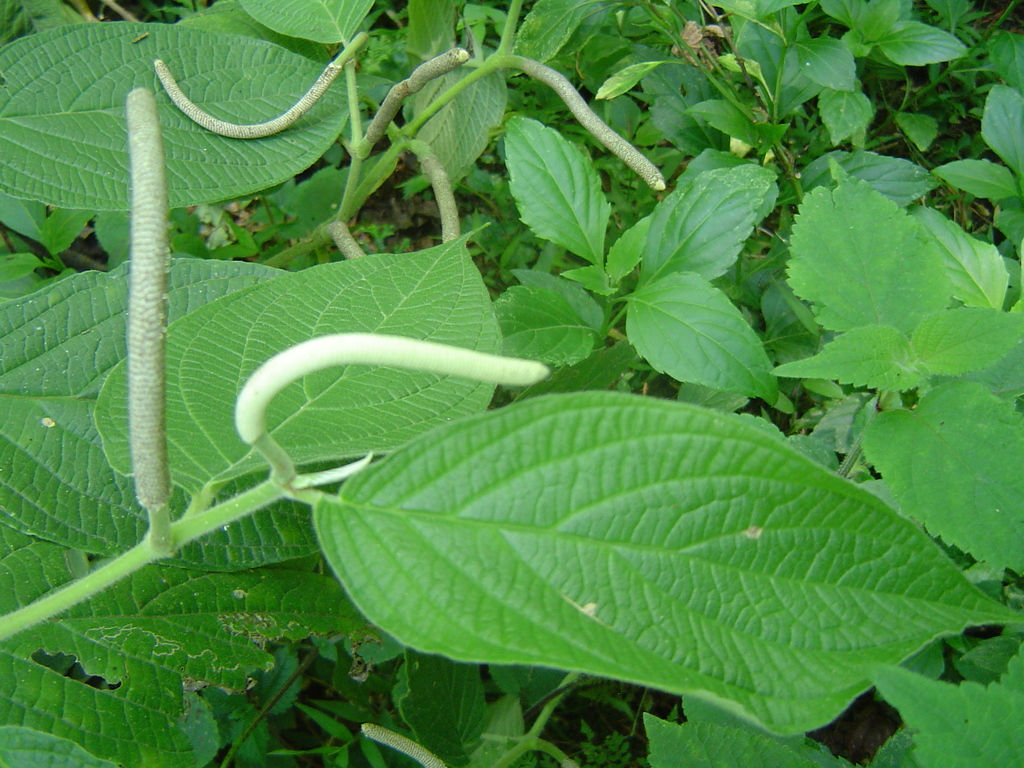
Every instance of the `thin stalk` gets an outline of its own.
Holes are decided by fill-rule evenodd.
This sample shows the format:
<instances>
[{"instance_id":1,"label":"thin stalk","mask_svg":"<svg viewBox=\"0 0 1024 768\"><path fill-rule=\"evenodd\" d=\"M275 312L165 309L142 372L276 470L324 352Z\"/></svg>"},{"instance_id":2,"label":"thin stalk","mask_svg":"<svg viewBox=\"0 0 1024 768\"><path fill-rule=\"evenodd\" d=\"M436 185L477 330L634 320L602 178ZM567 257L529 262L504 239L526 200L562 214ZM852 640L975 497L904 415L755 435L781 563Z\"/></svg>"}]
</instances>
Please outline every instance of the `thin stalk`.
<instances>
[{"instance_id":1,"label":"thin stalk","mask_svg":"<svg viewBox=\"0 0 1024 768\"><path fill-rule=\"evenodd\" d=\"M567 675L563 680L556 692L544 705L530 729L509 751L504 754L493 764L491 768L507 768L511 765L523 754L529 751L538 749L549 752L542 744L540 735L558 705L562 700L572 689L572 684L581 674L574 672Z\"/></svg>"},{"instance_id":2,"label":"thin stalk","mask_svg":"<svg viewBox=\"0 0 1024 768\"><path fill-rule=\"evenodd\" d=\"M324 70L307 92L286 112L266 122L251 124L237 124L218 119L206 112L188 98L180 88L164 62L155 59L154 66L158 77L169 97L184 114L200 126L225 137L249 140L266 137L280 132L291 126L323 96L345 65L368 39L366 32L360 32Z\"/></svg>"},{"instance_id":3,"label":"thin stalk","mask_svg":"<svg viewBox=\"0 0 1024 768\"><path fill-rule=\"evenodd\" d=\"M169 554L172 550L169 503L171 487L166 444L165 405L165 334L167 317L168 229L168 205L163 146L155 98L149 90L141 88L129 92L126 104L128 142L131 170L131 257L127 332L129 441L136 495L149 517L148 539L157 553Z\"/></svg>"},{"instance_id":4,"label":"thin stalk","mask_svg":"<svg viewBox=\"0 0 1024 768\"><path fill-rule=\"evenodd\" d=\"M506 21L501 36L499 46L496 52L499 55L504 55L511 54L514 47L515 37L520 13L521 13L522 0L511 0L507 14Z\"/></svg>"}]
</instances>

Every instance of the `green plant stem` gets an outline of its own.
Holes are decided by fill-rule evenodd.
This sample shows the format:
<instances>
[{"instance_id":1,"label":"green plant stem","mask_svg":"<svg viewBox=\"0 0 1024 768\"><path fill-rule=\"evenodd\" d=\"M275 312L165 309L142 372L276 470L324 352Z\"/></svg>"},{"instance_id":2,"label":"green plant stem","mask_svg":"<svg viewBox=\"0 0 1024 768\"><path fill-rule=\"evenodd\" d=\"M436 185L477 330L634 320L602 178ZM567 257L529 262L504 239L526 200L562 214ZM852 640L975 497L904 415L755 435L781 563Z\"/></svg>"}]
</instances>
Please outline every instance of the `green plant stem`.
<instances>
[{"instance_id":1,"label":"green plant stem","mask_svg":"<svg viewBox=\"0 0 1024 768\"><path fill-rule=\"evenodd\" d=\"M171 486L166 444L165 405L165 333L167 317L168 231L168 205L163 145L155 98L149 90L141 88L130 92L127 98L126 111L131 177L131 249L127 334L129 444L136 495L141 506L147 510L149 522L148 539L156 552L170 554L172 545L169 504Z\"/></svg>"},{"instance_id":2,"label":"green plant stem","mask_svg":"<svg viewBox=\"0 0 1024 768\"><path fill-rule=\"evenodd\" d=\"M522 0L511 0L508 10L498 49L496 53L500 56L511 54L514 47L515 37L518 24L519 16L521 12Z\"/></svg>"},{"instance_id":3,"label":"green plant stem","mask_svg":"<svg viewBox=\"0 0 1024 768\"><path fill-rule=\"evenodd\" d=\"M365 254L353 237L344 221L336 220L327 225L327 231L335 243L346 259L354 259L364 256Z\"/></svg>"},{"instance_id":4,"label":"green plant stem","mask_svg":"<svg viewBox=\"0 0 1024 768\"><path fill-rule=\"evenodd\" d=\"M556 692L543 706L528 732L518 740L516 744L493 764L491 768L507 768L511 765L523 754L532 750L538 750L551 753L546 742L540 739L540 735L558 705L562 700L572 689L572 683L579 678L580 673L574 672L568 674L563 680ZM559 749L559 759L568 759Z\"/></svg>"},{"instance_id":5,"label":"green plant stem","mask_svg":"<svg viewBox=\"0 0 1024 768\"><path fill-rule=\"evenodd\" d=\"M441 221L443 242L449 242L460 236L460 219L458 209L449 177L444 167L437 158L429 144L416 140L410 140L407 145L417 157L423 171L430 181L438 207Z\"/></svg>"},{"instance_id":6,"label":"green plant stem","mask_svg":"<svg viewBox=\"0 0 1024 768\"><path fill-rule=\"evenodd\" d=\"M156 59L154 65L158 77L169 97L184 114L203 128L228 138L247 139L263 138L281 132L293 124L313 106L329 88L333 81L348 61L368 39L368 35L361 31L323 71L317 80L303 96L286 112L268 121L254 124L236 124L218 119L203 110L188 98L180 88L164 62Z\"/></svg>"}]
</instances>

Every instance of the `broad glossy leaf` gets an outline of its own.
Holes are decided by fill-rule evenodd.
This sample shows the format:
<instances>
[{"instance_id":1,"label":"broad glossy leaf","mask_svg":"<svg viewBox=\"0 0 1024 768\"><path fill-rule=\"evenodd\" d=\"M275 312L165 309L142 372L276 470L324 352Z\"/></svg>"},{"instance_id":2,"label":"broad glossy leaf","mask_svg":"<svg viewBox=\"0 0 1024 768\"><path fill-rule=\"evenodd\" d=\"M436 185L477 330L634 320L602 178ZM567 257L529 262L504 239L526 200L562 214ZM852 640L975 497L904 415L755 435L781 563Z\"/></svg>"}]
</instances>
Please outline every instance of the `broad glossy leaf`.
<instances>
[{"instance_id":1,"label":"broad glossy leaf","mask_svg":"<svg viewBox=\"0 0 1024 768\"><path fill-rule=\"evenodd\" d=\"M416 137L428 143L454 183L466 174L491 140L491 133L501 122L504 115L507 98L507 88L502 74L493 73L473 83L447 104L419 130ZM438 79L417 95L417 109L421 109L444 90L454 85L469 73L459 70Z\"/></svg>"},{"instance_id":2,"label":"broad glossy leaf","mask_svg":"<svg viewBox=\"0 0 1024 768\"><path fill-rule=\"evenodd\" d=\"M990 90L986 100L982 121L982 135L989 147L1001 157L1018 176L1024 175L1024 140L1021 136L1020 127L1024 122L1024 96L1018 90L1002 85L996 85Z\"/></svg>"},{"instance_id":3,"label":"broad glossy leaf","mask_svg":"<svg viewBox=\"0 0 1024 768\"><path fill-rule=\"evenodd\" d=\"M938 249L919 224L893 203L871 189L866 182L847 178L834 190L816 189L805 197L793 229L791 258L788 271L790 284L797 295L814 304L819 322L828 329L844 331L864 325L888 325L908 333L926 316L942 309L948 304L951 289Z\"/></svg>"},{"instance_id":4,"label":"broad glossy leaf","mask_svg":"<svg viewBox=\"0 0 1024 768\"><path fill-rule=\"evenodd\" d=\"M135 503L131 479L114 472L107 462L93 420L95 400L108 372L125 356L126 267L108 273L86 272L59 282L44 291L0 305L0 335L5 353L0 358L0 461L6 469L0 487L0 513L5 524L23 532L88 552L109 555L121 552L138 542L145 530L145 512ZM182 561L212 570L232 570L302 556L314 547L305 507L294 502L283 502L186 546L179 554ZM172 321L221 296L283 274L260 265L179 259L173 261L169 278L169 315ZM181 512L187 502L179 496L173 500L174 511Z\"/></svg>"},{"instance_id":5,"label":"broad glossy leaf","mask_svg":"<svg viewBox=\"0 0 1024 768\"><path fill-rule=\"evenodd\" d=\"M650 744L649 765L653 768L722 768L726 766L768 768L848 768L849 763L839 758L829 759L810 746L785 744L767 734L707 722L693 722L687 705L687 723L679 724L665 721L645 713L644 718L645 731Z\"/></svg>"},{"instance_id":6,"label":"broad glossy leaf","mask_svg":"<svg viewBox=\"0 0 1024 768\"><path fill-rule=\"evenodd\" d=\"M876 389L908 390L917 386L921 377L916 368L910 344L904 335L890 326L860 326L839 336L824 346L820 353L810 358L781 365L774 369L773 374L782 377L832 379L845 383Z\"/></svg>"},{"instance_id":7,"label":"broad glossy leaf","mask_svg":"<svg viewBox=\"0 0 1024 768\"><path fill-rule=\"evenodd\" d=\"M856 80L856 62L849 48L841 40L824 36L794 43L799 63L807 77L821 86L840 91L854 91Z\"/></svg>"},{"instance_id":8,"label":"broad glossy leaf","mask_svg":"<svg viewBox=\"0 0 1024 768\"><path fill-rule=\"evenodd\" d=\"M941 249L946 272L953 287L953 297L970 307L1002 309L1008 285L1009 275L1002 257L995 246L968 235L960 226L948 219L935 209L920 206L912 209L910 214L924 225Z\"/></svg>"},{"instance_id":9,"label":"broad glossy leaf","mask_svg":"<svg viewBox=\"0 0 1024 768\"><path fill-rule=\"evenodd\" d=\"M646 247L641 264L641 282L646 283L669 273L694 272L708 280L722 275L735 260L756 223L766 214L777 193L773 172L755 165L746 164L734 168L709 171L680 186L659 203L651 215Z\"/></svg>"},{"instance_id":10,"label":"broad glossy leaf","mask_svg":"<svg viewBox=\"0 0 1024 768\"><path fill-rule=\"evenodd\" d=\"M896 64L907 66L921 66L960 58L967 51L966 46L951 34L935 27L918 22L904 20L893 23L886 34L875 41L876 48Z\"/></svg>"},{"instance_id":11,"label":"broad glossy leaf","mask_svg":"<svg viewBox=\"0 0 1024 768\"><path fill-rule=\"evenodd\" d=\"M517 33L515 43L515 53L544 63L554 57L586 18L602 13L613 4L596 0L538 0L524 19Z\"/></svg>"},{"instance_id":12,"label":"broad glossy leaf","mask_svg":"<svg viewBox=\"0 0 1024 768\"><path fill-rule=\"evenodd\" d=\"M115 764L95 757L70 740L58 737L51 734L18 726L0 726L0 763L11 768L28 768L32 766L46 766L46 768L117 768Z\"/></svg>"},{"instance_id":13,"label":"broad glossy leaf","mask_svg":"<svg viewBox=\"0 0 1024 768\"><path fill-rule=\"evenodd\" d=\"M548 379L533 385L522 392L519 398L535 397L544 394L584 391L597 391L611 388L632 366L639 362L636 352L628 342L620 342L614 346L599 349L584 360L574 365L555 370Z\"/></svg>"},{"instance_id":14,"label":"broad glossy leaf","mask_svg":"<svg viewBox=\"0 0 1024 768\"><path fill-rule=\"evenodd\" d=\"M224 138L200 128L174 106L155 77L153 59L163 58L189 98L216 117L234 122L251 123L271 119L290 107L318 77L321 66L287 50L252 37L221 34L174 25L113 23L79 25L29 36L0 49L0 66L6 85L0 91L0 189L12 195L62 207L92 210L125 209L129 206L124 101L131 88L147 87L156 93L167 159L170 206L178 207L241 196L279 183L311 165L334 142L347 116L342 87L333 87L296 125L272 137L248 141Z\"/></svg>"},{"instance_id":15,"label":"broad glossy leaf","mask_svg":"<svg viewBox=\"0 0 1024 768\"><path fill-rule=\"evenodd\" d=\"M1000 360L1024 338L1024 315L1004 313L991 309L961 307L942 312L925 319L913 334L912 344L918 361L932 374L957 375L989 367Z\"/></svg>"},{"instance_id":16,"label":"broad glossy leaf","mask_svg":"<svg viewBox=\"0 0 1024 768\"><path fill-rule=\"evenodd\" d=\"M1008 197L1020 196L1020 191L1010 170L1005 167L984 159L967 159L969 160L954 161L935 168L932 172L952 186L976 196L998 201Z\"/></svg>"},{"instance_id":17,"label":"broad glossy leaf","mask_svg":"<svg viewBox=\"0 0 1024 768\"><path fill-rule=\"evenodd\" d=\"M264 468L266 463L237 436L233 418L235 397L250 375L269 357L308 338L341 332L374 332L395 334L497 352L501 340L487 293L462 239L414 254L380 255L290 273L209 304L168 328L168 445L173 481L192 494L212 480L227 480ZM364 365L323 370L289 386L270 403L267 421L275 438L299 464L390 450L433 425L485 408L494 387L460 379ZM97 421L108 457L115 468L126 473L129 465L126 429L125 370L121 365L107 381L98 404Z\"/></svg>"},{"instance_id":18,"label":"broad glossy leaf","mask_svg":"<svg viewBox=\"0 0 1024 768\"><path fill-rule=\"evenodd\" d=\"M881 155L871 152L858 150L854 152L834 151L826 154L811 162L803 171L804 190L808 191L820 185L831 186L832 178L829 168L830 162L834 160L849 174L868 183L874 189L902 207L927 194L938 184L927 170L905 159Z\"/></svg>"},{"instance_id":19,"label":"broad glossy leaf","mask_svg":"<svg viewBox=\"0 0 1024 768\"><path fill-rule=\"evenodd\" d=\"M658 60L641 62L629 65L609 76L599 89L595 97L597 99L611 99L629 91L644 77L666 61Z\"/></svg>"},{"instance_id":20,"label":"broad glossy leaf","mask_svg":"<svg viewBox=\"0 0 1024 768\"><path fill-rule=\"evenodd\" d=\"M324 43L335 43L348 40L355 34L373 4L373 0L241 0L242 7L254 18L271 29L282 34Z\"/></svg>"},{"instance_id":21,"label":"broad glossy leaf","mask_svg":"<svg viewBox=\"0 0 1024 768\"><path fill-rule=\"evenodd\" d=\"M581 149L564 138L556 131L528 118L514 117L508 121L506 131L506 152L512 193L516 200L522 220L540 237L557 243L593 264L602 265L604 258L604 241L610 215L610 206L603 194L599 177L590 160Z\"/></svg>"},{"instance_id":22,"label":"broad glossy leaf","mask_svg":"<svg viewBox=\"0 0 1024 768\"><path fill-rule=\"evenodd\" d=\"M571 365L584 359L593 351L597 336L594 330L583 321L564 296L552 291L537 287L513 286L505 291L494 303L494 310L504 338L503 353L510 356L539 360L553 366Z\"/></svg>"},{"instance_id":23,"label":"broad glossy leaf","mask_svg":"<svg viewBox=\"0 0 1024 768\"><path fill-rule=\"evenodd\" d=\"M209 684L240 691L246 689L247 673L252 668L271 669L274 660L263 648L265 642L302 639L312 632L324 636L367 629L332 579L315 574L289 570L244 571L231 574L203 574L178 568L149 566L57 618L0 642L0 722L39 729L72 740L96 756L125 765L191 768L194 763L191 747L176 722L183 712L183 685ZM0 527L0 611L5 613L69 579L65 550ZM89 675L97 675L114 688L93 687L55 672L35 660L40 649L50 655L71 654Z\"/></svg>"},{"instance_id":24,"label":"broad glossy leaf","mask_svg":"<svg viewBox=\"0 0 1024 768\"><path fill-rule=\"evenodd\" d=\"M656 369L684 382L692 382L752 397L761 397L774 404L777 393L777 382L769 373L771 366L760 340L737 309L722 292L694 273L673 273L647 284L629 297L627 320L627 336L635 348Z\"/></svg>"},{"instance_id":25,"label":"broad glossy leaf","mask_svg":"<svg viewBox=\"0 0 1024 768\"><path fill-rule=\"evenodd\" d=\"M869 99L859 91L834 90L825 88L820 95L818 103L821 114L833 145L839 144L851 137L855 146L863 146L863 136L874 115L874 109Z\"/></svg>"},{"instance_id":26,"label":"broad glossy leaf","mask_svg":"<svg viewBox=\"0 0 1024 768\"><path fill-rule=\"evenodd\" d=\"M977 768L981 766L1007 766L1024 764L1024 721L1016 715L1024 709L1024 652L1011 659L1008 671L998 682L985 686L972 682L964 682L956 686L927 678L899 668L879 668L873 676L884 698L898 708L907 725L915 731L914 757L923 768Z\"/></svg>"},{"instance_id":27,"label":"broad glossy leaf","mask_svg":"<svg viewBox=\"0 0 1024 768\"><path fill-rule=\"evenodd\" d=\"M925 394L914 411L900 410L883 412L869 423L863 444L867 457L881 473L905 513L921 521L932 534L997 567L1024 569L1024 477L1019 469L1024 465L1024 424L1010 403L994 396L978 383L964 382L944 385Z\"/></svg>"},{"instance_id":28,"label":"broad glossy leaf","mask_svg":"<svg viewBox=\"0 0 1024 768\"><path fill-rule=\"evenodd\" d=\"M925 534L875 498L734 417L676 403L607 392L539 398L444 426L345 483L340 499L326 498L316 507L315 522L327 558L360 611L405 644L461 660L542 665L572 669L706 698L779 732L797 733L828 721L867 686L872 665L902 659L933 638L971 623L1013 621L1017 616L972 588Z\"/></svg>"},{"instance_id":29,"label":"broad glossy leaf","mask_svg":"<svg viewBox=\"0 0 1024 768\"><path fill-rule=\"evenodd\" d=\"M478 665L459 664L441 656L422 654L408 648L405 653L405 661L399 673L399 681L394 690L394 698L404 721L412 728L418 743L438 756L447 766L464 766L469 764L469 753L479 740L486 723L486 712L483 686Z\"/></svg>"}]
</instances>

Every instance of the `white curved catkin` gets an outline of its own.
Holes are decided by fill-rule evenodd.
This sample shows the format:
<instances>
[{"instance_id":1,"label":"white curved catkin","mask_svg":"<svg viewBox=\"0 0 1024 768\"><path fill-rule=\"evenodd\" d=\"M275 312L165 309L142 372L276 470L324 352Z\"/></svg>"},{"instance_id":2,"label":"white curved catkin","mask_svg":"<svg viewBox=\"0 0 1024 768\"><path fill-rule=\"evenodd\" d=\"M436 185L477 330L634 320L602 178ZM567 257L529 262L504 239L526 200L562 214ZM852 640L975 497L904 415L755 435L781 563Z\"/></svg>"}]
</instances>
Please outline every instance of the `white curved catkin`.
<instances>
[{"instance_id":1,"label":"white curved catkin","mask_svg":"<svg viewBox=\"0 0 1024 768\"><path fill-rule=\"evenodd\" d=\"M361 728L363 734L373 740L390 747L404 754L419 763L425 768L448 768L438 757L415 742L390 730L371 723L364 723Z\"/></svg>"}]
</instances>

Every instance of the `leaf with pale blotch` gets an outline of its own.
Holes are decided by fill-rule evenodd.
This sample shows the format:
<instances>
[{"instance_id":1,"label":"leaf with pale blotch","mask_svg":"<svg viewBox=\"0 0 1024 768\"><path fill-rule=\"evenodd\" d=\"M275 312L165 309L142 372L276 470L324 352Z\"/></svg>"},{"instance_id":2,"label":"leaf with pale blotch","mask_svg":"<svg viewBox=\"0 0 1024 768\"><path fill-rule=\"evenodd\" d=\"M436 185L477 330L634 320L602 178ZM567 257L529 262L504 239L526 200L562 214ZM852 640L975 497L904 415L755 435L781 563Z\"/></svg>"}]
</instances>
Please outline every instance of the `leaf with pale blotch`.
<instances>
[{"instance_id":1,"label":"leaf with pale blotch","mask_svg":"<svg viewBox=\"0 0 1024 768\"><path fill-rule=\"evenodd\" d=\"M709 699L780 732L797 733L827 723L869 686L869 673L877 663L897 663L940 634L960 632L967 624L1013 621L1019 616L975 590L923 532L875 497L734 417L671 402L610 392L541 397L440 427L346 482L340 498L324 497L315 510L315 523L325 554L355 603L371 621L411 647L465 661L528 664L570 669Z\"/></svg>"}]
</instances>

